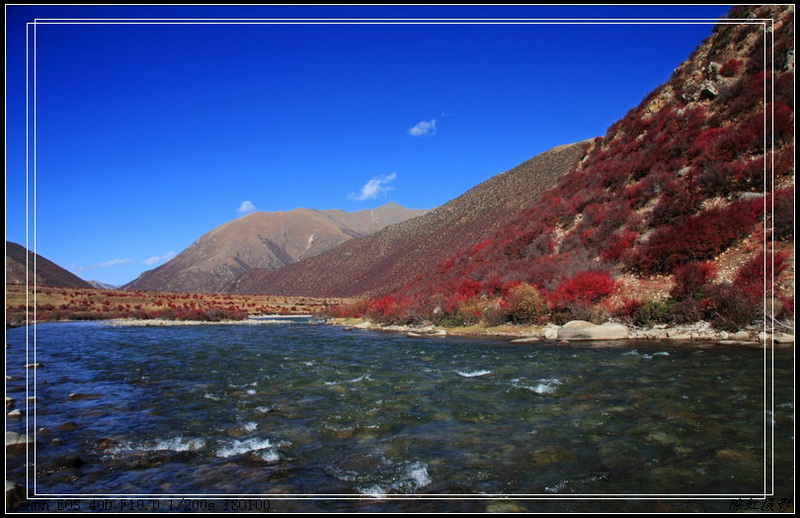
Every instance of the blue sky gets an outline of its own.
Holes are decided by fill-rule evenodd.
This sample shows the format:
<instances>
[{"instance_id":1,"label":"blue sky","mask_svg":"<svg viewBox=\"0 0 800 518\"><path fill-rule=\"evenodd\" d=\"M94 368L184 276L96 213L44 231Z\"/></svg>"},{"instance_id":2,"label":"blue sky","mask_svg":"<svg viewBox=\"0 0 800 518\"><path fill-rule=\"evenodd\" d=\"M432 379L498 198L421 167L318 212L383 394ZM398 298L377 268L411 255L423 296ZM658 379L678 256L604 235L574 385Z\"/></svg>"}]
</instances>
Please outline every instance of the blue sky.
<instances>
[{"instance_id":1,"label":"blue sky","mask_svg":"<svg viewBox=\"0 0 800 518\"><path fill-rule=\"evenodd\" d=\"M665 80L712 30L710 21L726 15L729 6L674 6L6 6L6 239L29 247L85 279L121 285L178 254L207 231L252 211L285 211L300 207L354 211L394 202L413 208L435 208L479 183L552 147L598 136ZM432 19L570 19L563 23L420 23ZM152 23L172 19L296 19L304 23ZM680 23L574 23L577 18L599 21L614 18L680 19ZM413 19L416 23L363 22L367 19ZM357 23L328 23L343 18L363 20ZM30 121L26 154L26 111ZM26 61L30 84L26 100ZM97 23L112 18L126 22ZM710 23L685 23L698 18Z\"/></svg>"}]
</instances>

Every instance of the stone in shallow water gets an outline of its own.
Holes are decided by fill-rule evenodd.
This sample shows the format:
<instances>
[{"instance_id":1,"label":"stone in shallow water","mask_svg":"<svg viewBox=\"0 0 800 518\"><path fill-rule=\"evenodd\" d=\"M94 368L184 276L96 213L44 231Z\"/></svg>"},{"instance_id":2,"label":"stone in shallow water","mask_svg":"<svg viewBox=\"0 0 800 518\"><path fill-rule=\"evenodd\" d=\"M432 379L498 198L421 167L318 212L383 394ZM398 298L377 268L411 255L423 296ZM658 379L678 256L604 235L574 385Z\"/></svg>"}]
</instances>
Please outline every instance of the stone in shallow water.
<instances>
[{"instance_id":1,"label":"stone in shallow water","mask_svg":"<svg viewBox=\"0 0 800 518\"><path fill-rule=\"evenodd\" d=\"M27 445L32 445L35 441L35 440L26 435L11 431L6 431L6 453L17 452L24 452Z\"/></svg>"},{"instance_id":2,"label":"stone in shallow water","mask_svg":"<svg viewBox=\"0 0 800 518\"><path fill-rule=\"evenodd\" d=\"M609 443L602 444L604 438L600 438L601 445L599 448L599 454L602 465L607 468L617 470L631 469L642 464L646 461L646 457L633 445L626 441L616 441Z\"/></svg>"},{"instance_id":3,"label":"stone in shallow water","mask_svg":"<svg viewBox=\"0 0 800 518\"><path fill-rule=\"evenodd\" d=\"M527 508L519 502L506 500L494 500L496 501L489 502L486 507L486 512L493 513L505 513L528 512Z\"/></svg>"},{"instance_id":4,"label":"stone in shallow water","mask_svg":"<svg viewBox=\"0 0 800 518\"><path fill-rule=\"evenodd\" d=\"M567 462L573 459L574 455L570 450L561 446L554 445L550 446L546 446L535 451L532 457L533 462L538 465L544 465Z\"/></svg>"},{"instance_id":5,"label":"stone in shallow water","mask_svg":"<svg viewBox=\"0 0 800 518\"><path fill-rule=\"evenodd\" d=\"M738 450L730 448L727 448L717 451L715 458L724 460L728 462L741 463L749 463L758 462L762 459L756 454L747 450Z\"/></svg>"},{"instance_id":6,"label":"stone in shallow water","mask_svg":"<svg viewBox=\"0 0 800 518\"><path fill-rule=\"evenodd\" d=\"M601 325L597 325L590 322L577 320L568 322L558 331L558 340L614 340L625 339L629 336L629 331L626 326L616 323L607 322Z\"/></svg>"},{"instance_id":7,"label":"stone in shallow water","mask_svg":"<svg viewBox=\"0 0 800 518\"><path fill-rule=\"evenodd\" d=\"M672 445L677 444L681 441L676 437L667 433L658 431L652 433L647 436L647 439L653 442L663 445Z\"/></svg>"},{"instance_id":8,"label":"stone in shallow water","mask_svg":"<svg viewBox=\"0 0 800 518\"><path fill-rule=\"evenodd\" d=\"M75 393L71 393L68 397L69 400L77 400L94 399L98 399L102 398L102 394L97 394Z\"/></svg>"},{"instance_id":9,"label":"stone in shallow water","mask_svg":"<svg viewBox=\"0 0 800 518\"><path fill-rule=\"evenodd\" d=\"M540 341L541 339L537 337L523 337L525 338L520 338L511 340L510 343L535 343Z\"/></svg>"}]
</instances>

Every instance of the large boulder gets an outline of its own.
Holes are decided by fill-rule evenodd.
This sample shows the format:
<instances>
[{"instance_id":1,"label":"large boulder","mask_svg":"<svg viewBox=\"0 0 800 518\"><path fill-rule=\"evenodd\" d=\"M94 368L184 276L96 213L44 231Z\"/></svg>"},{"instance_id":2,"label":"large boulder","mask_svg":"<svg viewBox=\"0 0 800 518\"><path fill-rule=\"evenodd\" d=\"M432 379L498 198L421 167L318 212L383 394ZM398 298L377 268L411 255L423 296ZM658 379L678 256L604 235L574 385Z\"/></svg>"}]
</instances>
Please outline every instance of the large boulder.
<instances>
[{"instance_id":1,"label":"large boulder","mask_svg":"<svg viewBox=\"0 0 800 518\"><path fill-rule=\"evenodd\" d=\"M629 332L628 328L621 324L608 322L601 325L597 325L586 321L577 320L568 322L558 330L558 340L615 340L628 338Z\"/></svg>"}]
</instances>

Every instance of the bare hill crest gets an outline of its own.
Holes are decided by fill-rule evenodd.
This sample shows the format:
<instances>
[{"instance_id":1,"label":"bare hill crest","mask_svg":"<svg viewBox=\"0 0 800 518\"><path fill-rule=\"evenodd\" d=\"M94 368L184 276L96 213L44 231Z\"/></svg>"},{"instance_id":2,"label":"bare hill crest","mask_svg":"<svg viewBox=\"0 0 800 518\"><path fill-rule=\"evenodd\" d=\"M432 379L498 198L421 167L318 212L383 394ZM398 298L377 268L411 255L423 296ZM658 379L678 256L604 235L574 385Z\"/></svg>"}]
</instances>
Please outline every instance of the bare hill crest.
<instances>
[{"instance_id":1,"label":"bare hill crest","mask_svg":"<svg viewBox=\"0 0 800 518\"><path fill-rule=\"evenodd\" d=\"M234 280L252 267L268 270L281 268L300 260L325 252L349 240L370 235L386 226L423 214L424 210L407 209L395 203L390 203L378 208L353 212L338 210L317 210L301 208L283 212L255 212L222 225L202 236L189 247L164 265L144 273L122 288L129 290L152 290L186 292L220 292Z\"/></svg>"}]
</instances>

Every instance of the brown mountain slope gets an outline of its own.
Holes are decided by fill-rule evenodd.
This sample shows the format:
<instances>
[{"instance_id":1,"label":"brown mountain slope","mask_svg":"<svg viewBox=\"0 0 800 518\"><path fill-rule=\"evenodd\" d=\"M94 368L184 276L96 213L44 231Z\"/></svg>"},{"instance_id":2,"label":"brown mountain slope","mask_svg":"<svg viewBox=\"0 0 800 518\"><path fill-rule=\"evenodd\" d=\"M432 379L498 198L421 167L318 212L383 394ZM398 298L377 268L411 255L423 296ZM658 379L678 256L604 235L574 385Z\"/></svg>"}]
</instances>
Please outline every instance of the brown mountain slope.
<instances>
[{"instance_id":1,"label":"brown mountain slope","mask_svg":"<svg viewBox=\"0 0 800 518\"><path fill-rule=\"evenodd\" d=\"M28 259L28 264L26 268L26 248L13 242L6 241L6 284L26 284L26 269L29 274L28 282L41 286L52 286L76 288L93 288L90 284L63 268L31 251L27 251ZM36 274L34 278L34 259L36 263Z\"/></svg>"},{"instance_id":2,"label":"brown mountain slope","mask_svg":"<svg viewBox=\"0 0 800 518\"><path fill-rule=\"evenodd\" d=\"M225 224L207 233L173 259L161 266L146 272L122 288L128 290L152 290L186 292L218 292L247 270L254 268L273 270L329 250L351 239L370 235L383 227L426 213L422 210L413 210L391 203L375 209L350 213L339 210L315 210L301 208L286 212L255 212Z\"/></svg>"},{"instance_id":3,"label":"brown mountain slope","mask_svg":"<svg viewBox=\"0 0 800 518\"><path fill-rule=\"evenodd\" d=\"M574 168L580 158L583 144L579 143L552 149L537 156L509 171L493 177L455 199L423 216L389 227L367 238L350 241L326 253L273 272L263 269L253 269L241 276L228 290L233 293L253 293L334 297L348 297L391 290L430 269L457 250L472 246L486 238L510 217L534 203L541 193L555 185L559 177Z\"/></svg>"}]
</instances>

